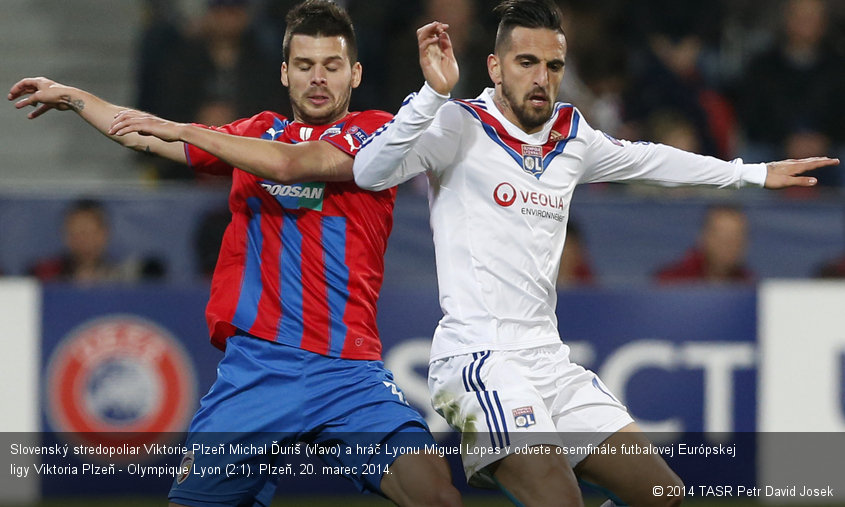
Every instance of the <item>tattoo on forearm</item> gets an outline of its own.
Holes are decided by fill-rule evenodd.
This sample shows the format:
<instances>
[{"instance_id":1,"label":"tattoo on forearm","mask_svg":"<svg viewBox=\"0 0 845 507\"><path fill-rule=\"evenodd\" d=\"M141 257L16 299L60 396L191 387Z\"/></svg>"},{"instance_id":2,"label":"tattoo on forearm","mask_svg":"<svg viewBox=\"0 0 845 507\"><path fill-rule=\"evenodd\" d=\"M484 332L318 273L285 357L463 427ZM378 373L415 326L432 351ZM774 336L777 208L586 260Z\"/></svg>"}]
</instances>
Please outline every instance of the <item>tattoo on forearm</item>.
<instances>
[{"instance_id":1,"label":"tattoo on forearm","mask_svg":"<svg viewBox=\"0 0 845 507\"><path fill-rule=\"evenodd\" d=\"M68 95L64 95L59 98L63 104L67 106L67 108L71 109L78 113L82 111L85 106L85 102L80 99L73 99Z\"/></svg>"}]
</instances>

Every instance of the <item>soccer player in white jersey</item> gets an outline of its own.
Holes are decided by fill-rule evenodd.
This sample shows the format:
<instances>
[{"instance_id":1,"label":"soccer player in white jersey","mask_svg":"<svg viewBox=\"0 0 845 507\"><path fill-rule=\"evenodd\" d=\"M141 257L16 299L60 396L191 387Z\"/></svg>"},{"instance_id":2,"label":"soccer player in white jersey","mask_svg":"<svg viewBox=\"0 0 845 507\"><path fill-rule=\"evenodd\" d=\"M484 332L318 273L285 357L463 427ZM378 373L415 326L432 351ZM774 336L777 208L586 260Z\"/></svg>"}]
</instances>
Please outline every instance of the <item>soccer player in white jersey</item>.
<instances>
[{"instance_id":1,"label":"soccer player in white jersey","mask_svg":"<svg viewBox=\"0 0 845 507\"><path fill-rule=\"evenodd\" d=\"M653 496L652 486L683 485L659 455L588 452L601 444L649 446L649 442L625 410L594 373L570 362L568 350L557 329L555 284L574 187L579 183L643 180L666 185L705 184L723 187L758 186L773 188L816 185L816 179L802 173L839 160L822 158L748 165L695 155L661 145L619 141L591 128L574 106L553 103L564 73L566 46L559 10L547 0L505 0L495 9L501 17L493 55L486 61L493 86L474 99L446 101L459 76L445 24L434 22L417 31L421 60L428 81L418 94L410 96L393 121L374 134L354 159L355 180L361 187L376 190L388 188L424 172L428 174L430 206L442 316L433 338L429 379L433 405L462 435L463 464L470 484L501 488L524 505L582 505L576 477L609 490L625 503L637 505L675 504L682 499Z\"/></svg>"}]
</instances>

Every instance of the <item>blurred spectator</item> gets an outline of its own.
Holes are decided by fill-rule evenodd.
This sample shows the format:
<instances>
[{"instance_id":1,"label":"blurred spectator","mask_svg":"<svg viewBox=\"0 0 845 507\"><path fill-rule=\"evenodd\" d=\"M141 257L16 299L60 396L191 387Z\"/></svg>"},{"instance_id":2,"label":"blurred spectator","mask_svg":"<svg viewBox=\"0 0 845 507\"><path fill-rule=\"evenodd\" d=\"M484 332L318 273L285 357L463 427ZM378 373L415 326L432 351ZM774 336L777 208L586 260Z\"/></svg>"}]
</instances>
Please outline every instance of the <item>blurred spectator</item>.
<instances>
[{"instance_id":1,"label":"blurred spectator","mask_svg":"<svg viewBox=\"0 0 845 507\"><path fill-rule=\"evenodd\" d=\"M216 266L219 253L225 231L231 221L232 214L227 207L208 211L202 218L194 235L194 250L197 270L200 275L210 280Z\"/></svg>"},{"instance_id":2,"label":"blurred spectator","mask_svg":"<svg viewBox=\"0 0 845 507\"><path fill-rule=\"evenodd\" d=\"M421 80L421 74L418 64L418 51L414 34L418 26L417 21L422 15L424 7L423 2L398 2L394 0L347 0L346 6L355 27L359 51L358 57L363 69L362 83L352 95L350 110L378 109L389 111L396 111L408 93L419 88Z\"/></svg>"},{"instance_id":3,"label":"blurred spectator","mask_svg":"<svg viewBox=\"0 0 845 507\"><path fill-rule=\"evenodd\" d=\"M649 0L631 5L630 16L643 31L631 54L630 81L624 96L626 131L621 132L621 136L633 139L645 139L645 129L652 115L668 109L679 112L693 125L702 153L729 159L733 148L735 125L730 104L716 89L711 81L716 78L708 75L702 65L705 55L718 40L717 28L721 19L720 4L683 2L675 0Z\"/></svg>"},{"instance_id":4,"label":"blurred spectator","mask_svg":"<svg viewBox=\"0 0 845 507\"><path fill-rule=\"evenodd\" d=\"M163 73L164 69L160 62L171 49L181 47L185 42L182 28L184 24L181 14L177 9L178 3L171 0L144 0L143 5L143 27L138 48L137 93L136 103L138 108L152 112L163 107L160 103L163 99L160 95L168 91L159 89L160 83L167 78Z\"/></svg>"},{"instance_id":5,"label":"blurred spectator","mask_svg":"<svg viewBox=\"0 0 845 507\"><path fill-rule=\"evenodd\" d=\"M648 133L648 139L654 142L663 144L694 153L701 153L701 144L694 125L683 115L676 111L670 110L661 110L650 115L647 127Z\"/></svg>"},{"instance_id":6,"label":"blurred spectator","mask_svg":"<svg viewBox=\"0 0 845 507\"><path fill-rule=\"evenodd\" d=\"M559 100L576 104L592 126L612 135L626 137L620 130L623 114L622 94L627 80L627 58L625 52L624 28L619 1L611 0L596 2L589 0L568 0L562 4L567 45L566 70L558 96Z\"/></svg>"},{"instance_id":7,"label":"blurred spectator","mask_svg":"<svg viewBox=\"0 0 845 507\"><path fill-rule=\"evenodd\" d=\"M65 249L60 255L38 261L29 269L29 273L42 281L64 281L87 283L122 281L127 282L142 279L158 279L164 277L165 269L162 263L155 259L131 260L121 263L113 262L108 256L110 233L106 212L101 203L91 199L81 199L71 204L65 212L62 230Z\"/></svg>"},{"instance_id":8,"label":"blurred spectator","mask_svg":"<svg viewBox=\"0 0 845 507\"><path fill-rule=\"evenodd\" d=\"M814 274L815 278L831 278L835 279L840 278L845 278L845 251L841 256L827 261L817 268Z\"/></svg>"},{"instance_id":9,"label":"blurred spectator","mask_svg":"<svg viewBox=\"0 0 845 507\"><path fill-rule=\"evenodd\" d=\"M567 224L566 240L560 263L556 284L558 289L579 285L592 285L594 282L594 276L590 265L588 253L583 238L580 226L570 218Z\"/></svg>"},{"instance_id":10,"label":"blurred spectator","mask_svg":"<svg viewBox=\"0 0 845 507\"><path fill-rule=\"evenodd\" d=\"M827 3L823 0L789 0L783 6L781 32L775 45L752 60L737 96L737 110L747 138L747 144L744 156L749 159L785 158L828 155L832 145L843 142L843 127L841 119L845 113L845 56L830 43L827 30L828 18ZM841 170L822 170L816 175L822 185L838 185Z\"/></svg>"},{"instance_id":11,"label":"blurred spectator","mask_svg":"<svg viewBox=\"0 0 845 507\"><path fill-rule=\"evenodd\" d=\"M280 44L272 53L265 48L251 20L249 0L207 0L205 14L187 30L180 31L175 28L172 14L168 16L162 13L164 8L155 1L149 3L153 13L142 37L138 108L180 122L197 121L210 125L221 125L242 117L249 117L263 110L289 111L288 103L280 79L282 57ZM185 167L151 161L159 176L165 178L194 178L193 173Z\"/></svg>"},{"instance_id":12,"label":"blurred spectator","mask_svg":"<svg viewBox=\"0 0 845 507\"><path fill-rule=\"evenodd\" d=\"M816 272L816 278L845 278L845 253L840 258L832 260L822 265Z\"/></svg>"},{"instance_id":13,"label":"blurred spectator","mask_svg":"<svg viewBox=\"0 0 845 507\"><path fill-rule=\"evenodd\" d=\"M748 235L748 226L746 214L740 208L724 205L716 205L708 209L700 231L696 246L691 249L679 260L660 268L656 275L656 279L661 282L752 282L754 276L745 264Z\"/></svg>"}]
</instances>

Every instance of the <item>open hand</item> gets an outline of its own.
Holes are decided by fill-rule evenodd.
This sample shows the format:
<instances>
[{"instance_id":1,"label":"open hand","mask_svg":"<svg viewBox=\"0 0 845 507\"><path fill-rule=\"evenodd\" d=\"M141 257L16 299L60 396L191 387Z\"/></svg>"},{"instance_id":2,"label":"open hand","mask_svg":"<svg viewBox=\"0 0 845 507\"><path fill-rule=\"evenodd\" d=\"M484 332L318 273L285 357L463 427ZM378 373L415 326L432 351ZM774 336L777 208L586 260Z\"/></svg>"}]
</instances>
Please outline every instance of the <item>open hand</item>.
<instances>
[{"instance_id":1,"label":"open hand","mask_svg":"<svg viewBox=\"0 0 845 507\"><path fill-rule=\"evenodd\" d=\"M777 189L795 186L806 187L810 187L817 184L817 179L810 176L802 176L806 172L823 167L839 164L839 159L833 159L825 157L814 157L796 160L792 159L767 163L767 176L765 182L765 188L773 189Z\"/></svg>"},{"instance_id":2,"label":"open hand","mask_svg":"<svg viewBox=\"0 0 845 507\"><path fill-rule=\"evenodd\" d=\"M115 117L108 131L108 135L122 136L133 132L142 135L149 136L153 136L164 141L179 141L182 130L185 124L173 122L142 111L128 109L120 111Z\"/></svg>"},{"instance_id":3,"label":"open hand","mask_svg":"<svg viewBox=\"0 0 845 507\"><path fill-rule=\"evenodd\" d=\"M451 41L447 32L449 25L435 21L418 29L417 33L419 49L420 64L425 80L434 90L443 95L448 95L459 79L459 68L453 50Z\"/></svg>"},{"instance_id":4,"label":"open hand","mask_svg":"<svg viewBox=\"0 0 845 507\"><path fill-rule=\"evenodd\" d=\"M15 108L20 109L30 105L37 108L28 114L28 118L33 119L52 109L65 110L72 109L78 112L84 108L84 103L80 100L74 99L72 93L74 89L43 77L24 78L12 86L7 96L8 100L20 99L15 104Z\"/></svg>"}]
</instances>

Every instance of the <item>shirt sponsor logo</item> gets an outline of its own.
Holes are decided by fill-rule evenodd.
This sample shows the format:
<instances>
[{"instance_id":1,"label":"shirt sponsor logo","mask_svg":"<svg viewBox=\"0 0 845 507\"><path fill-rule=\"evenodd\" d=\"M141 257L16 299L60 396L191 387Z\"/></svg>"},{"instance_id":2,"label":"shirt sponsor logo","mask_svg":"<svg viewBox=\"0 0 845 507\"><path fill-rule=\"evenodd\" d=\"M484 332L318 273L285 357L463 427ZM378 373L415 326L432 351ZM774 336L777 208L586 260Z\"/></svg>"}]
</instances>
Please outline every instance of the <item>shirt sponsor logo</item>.
<instances>
[{"instance_id":1,"label":"shirt sponsor logo","mask_svg":"<svg viewBox=\"0 0 845 507\"><path fill-rule=\"evenodd\" d=\"M521 214L543 218L548 218L560 222L564 220L565 216L562 212L566 207L566 202L563 196L560 196L536 191L522 190L518 190L511 184L507 182L502 182L493 190L493 199L500 206L505 207L509 207L518 201L524 205L521 209Z\"/></svg>"},{"instance_id":2,"label":"shirt sponsor logo","mask_svg":"<svg viewBox=\"0 0 845 507\"><path fill-rule=\"evenodd\" d=\"M515 202L517 193L514 187L510 184L506 182L502 182L496 187L493 194L494 199L497 204L503 207L509 207Z\"/></svg>"},{"instance_id":3,"label":"shirt sponsor logo","mask_svg":"<svg viewBox=\"0 0 845 507\"><path fill-rule=\"evenodd\" d=\"M136 316L113 315L86 322L69 333L58 345L50 358L46 379L46 409L51 428L85 445L109 444L117 447L158 443L185 429L196 401L196 378L191 362L177 340L170 333L151 322Z\"/></svg>"},{"instance_id":4,"label":"shirt sponsor logo","mask_svg":"<svg viewBox=\"0 0 845 507\"><path fill-rule=\"evenodd\" d=\"M534 417L533 407L529 406L517 408L512 410L513 415L515 424L517 428L526 428L535 424L536 424L535 415Z\"/></svg>"},{"instance_id":5,"label":"shirt sponsor logo","mask_svg":"<svg viewBox=\"0 0 845 507\"><path fill-rule=\"evenodd\" d=\"M319 182L300 183L290 185L278 184L266 181L260 182L261 187L276 199L284 208L291 209L299 209L301 208L321 211L323 204L325 192L325 182Z\"/></svg>"}]
</instances>

